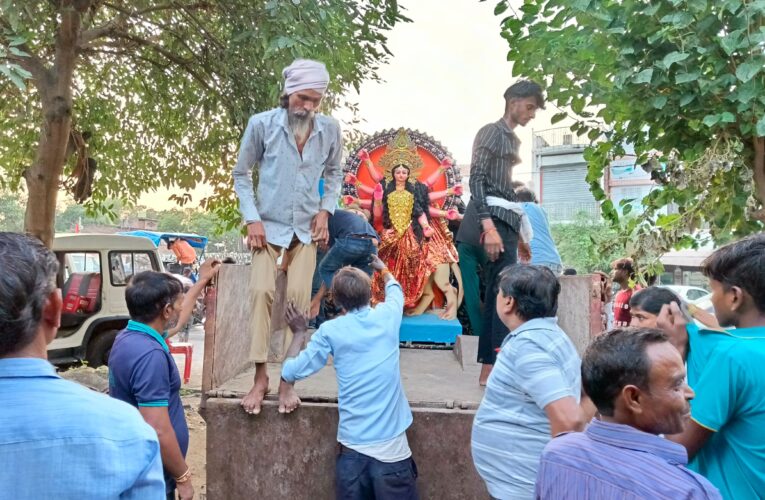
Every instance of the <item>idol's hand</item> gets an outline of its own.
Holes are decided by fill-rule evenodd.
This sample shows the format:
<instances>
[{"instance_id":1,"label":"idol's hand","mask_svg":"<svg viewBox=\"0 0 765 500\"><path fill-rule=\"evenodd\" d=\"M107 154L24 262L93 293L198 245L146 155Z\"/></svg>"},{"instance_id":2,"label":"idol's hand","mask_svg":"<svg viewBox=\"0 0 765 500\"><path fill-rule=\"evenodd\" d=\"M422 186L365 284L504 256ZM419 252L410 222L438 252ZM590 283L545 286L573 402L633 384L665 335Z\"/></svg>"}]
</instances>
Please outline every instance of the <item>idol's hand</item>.
<instances>
[{"instance_id":1,"label":"idol's hand","mask_svg":"<svg viewBox=\"0 0 765 500\"><path fill-rule=\"evenodd\" d=\"M346 195L342 197L342 199L343 203L346 207L358 202L358 199L350 195Z\"/></svg>"},{"instance_id":2,"label":"idol's hand","mask_svg":"<svg viewBox=\"0 0 765 500\"><path fill-rule=\"evenodd\" d=\"M358 179L353 173L349 173L345 175L344 181L349 184L354 184L354 185L358 183Z\"/></svg>"},{"instance_id":3,"label":"idol's hand","mask_svg":"<svg viewBox=\"0 0 765 500\"><path fill-rule=\"evenodd\" d=\"M446 157L440 162L439 169L443 172L448 169L452 167L453 161L450 157Z\"/></svg>"},{"instance_id":4,"label":"idol's hand","mask_svg":"<svg viewBox=\"0 0 765 500\"><path fill-rule=\"evenodd\" d=\"M451 208L453 209L448 209L446 212L446 218L449 220L455 220L459 219L460 215L458 211L458 210Z\"/></svg>"},{"instance_id":5,"label":"idol's hand","mask_svg":"<svg viewBox=\"0 0 765 500\"><path fill-rule=\"evenodd\" d=\"M383 200L383 190L382 186L379 182L375 187L374 189L373 196L374 200L379 201Z\"/></svg>"},{"instance_id":6,"label":"idol's hand","mask_svg":"<svg viewBox=\"0 0 765 500\"><path fill-rule=\"evenodd\" d=\"M365 149L361 149L357 154L358 158L363 162L371 160L368 151Z\"/></svg>"},{"instance_id":7,"label":"idol's hand","mask_svg":"<svg viewBox=\"0 0 765 500\"><path fill-rule=\"evenodd\" d=\"M458 184L454 186L454 188L449 189L449 194L458 196L462 196L463 192L463 188L461 184Z\"/></svg>"}]
</instances>

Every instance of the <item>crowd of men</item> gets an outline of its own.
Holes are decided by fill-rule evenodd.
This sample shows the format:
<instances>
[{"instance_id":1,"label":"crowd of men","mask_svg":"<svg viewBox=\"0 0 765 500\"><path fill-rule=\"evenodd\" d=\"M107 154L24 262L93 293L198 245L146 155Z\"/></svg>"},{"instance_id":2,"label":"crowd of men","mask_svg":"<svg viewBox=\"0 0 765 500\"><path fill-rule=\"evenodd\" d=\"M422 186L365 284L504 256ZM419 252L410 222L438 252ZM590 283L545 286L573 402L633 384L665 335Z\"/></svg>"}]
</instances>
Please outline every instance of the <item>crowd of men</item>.
<instances>
[{"instance_id":1,"label":"crowd of men","mask_svg":"<svg viewBox=\"0 0 765 500\"><path fill-rule=\"evenodd\" d=\"M720 248L704 264L718 325L711 329L696 327L679 298L649 288L633 294L629 281L617 272L619 310L631 314L591 342L581 359L568 336L557 324L560 258L544 249L546 220L532 205L535 201L511 182L519 144L513 128L526 125L544 103L541 86L524 79L506 90L504 118L481 129L476 137L471 172L472 197L457 237L461 251L487 266L486 309L480 332L479 362L484 363L485 394L473 422L471 445L475 467L493 499L632 498L746 499L763 497L765 482L765 235L756 235ZM317 113L330 79L323 63L299 59L284 70L285 84L281 106L250 118L233 175L252 252L252 358L257 364L252 388L241 403L245 411L257 416L268 388L267 361L276 272L287 271L286 318L292 335L281 373L278 411L290 414L301 405L293 385L324 367L331 354L338 384L337 499L417 499L417 467L406 435L413 417L401 383L398 334L403 312L403 290L375 254L375 235L362 213L335 211L341 178L342 139L337 121ZM180 378L164 334L175 327L216 272L218 262L205 263L195 286L185 294L179 281L167 274L148 271L133 275L124 293L131 319L114 343L109 360L109 397L61 379L46 359L46 348L60 325L62 298L56 283L58 263L51 251L29 236L0 232L0 462L0 489L7 498L194 498L190 470L185 460L189 437L180 394ZM342 313L308 334L308 314L328 290ZM387 300L371 307L371 272L382 273ZM319 264L320 290L311 305L311 278L316 268L317 246L334 245ZM524 216L540 240L524 237ZM615 270L629 277L627 261L615 263ZM253 189L252 170L258 169L259 186ZM324 194L317 192L318 179L324 179Z\"/></svg>"}]
</instances>

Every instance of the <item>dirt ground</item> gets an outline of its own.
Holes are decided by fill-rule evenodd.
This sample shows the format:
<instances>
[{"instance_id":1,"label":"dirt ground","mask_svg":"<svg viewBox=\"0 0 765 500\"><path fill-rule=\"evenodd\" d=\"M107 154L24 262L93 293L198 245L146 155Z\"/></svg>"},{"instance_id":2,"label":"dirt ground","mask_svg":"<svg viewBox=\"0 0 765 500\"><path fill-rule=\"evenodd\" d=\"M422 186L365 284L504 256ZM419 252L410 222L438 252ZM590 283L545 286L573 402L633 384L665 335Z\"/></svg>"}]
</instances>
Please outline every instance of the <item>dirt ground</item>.
<instances>
[{"instance_id":1,"label":"dirt ground","mask_svg":"<svg viewBox=\"0 0 765 500\"><path fill-rule=\"evenodd\" d=\"M189 449L186 458L186 462L193 472L192 481L195 492L195 499L206 500L206 424L198 412L200 401L199 393L182 397L190 435L190 440Z\"/></svg>"}]
</instances>

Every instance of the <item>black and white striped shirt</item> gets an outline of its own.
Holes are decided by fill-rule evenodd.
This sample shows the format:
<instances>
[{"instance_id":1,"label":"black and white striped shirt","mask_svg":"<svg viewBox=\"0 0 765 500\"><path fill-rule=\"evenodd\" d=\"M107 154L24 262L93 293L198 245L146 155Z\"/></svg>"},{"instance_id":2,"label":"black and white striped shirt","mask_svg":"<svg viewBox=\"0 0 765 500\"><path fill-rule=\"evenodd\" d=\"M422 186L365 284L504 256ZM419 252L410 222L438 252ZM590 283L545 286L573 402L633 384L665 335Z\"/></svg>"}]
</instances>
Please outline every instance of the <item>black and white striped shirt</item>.
<instances>
[{"instance_id":1,"label":"black and white striped shirt","mask_svg":"<svg viewBox=\"0 0 765 500\"><path fill-rule=\"evenodd\" d=\"M477 134L473 145L470 176L471 203L473 203L480 220L494 217L506 223L517 232L520 224L520 216L514 212L497 206L488 206L486 202L486 196L493 196L505 199L509 201L515 201L515 193L512 186L512 171L514 166L520 162L519 152L520 141L504 120L504 118L496 122L488 124L481 128Z\"/></svg>"}]
</instances>

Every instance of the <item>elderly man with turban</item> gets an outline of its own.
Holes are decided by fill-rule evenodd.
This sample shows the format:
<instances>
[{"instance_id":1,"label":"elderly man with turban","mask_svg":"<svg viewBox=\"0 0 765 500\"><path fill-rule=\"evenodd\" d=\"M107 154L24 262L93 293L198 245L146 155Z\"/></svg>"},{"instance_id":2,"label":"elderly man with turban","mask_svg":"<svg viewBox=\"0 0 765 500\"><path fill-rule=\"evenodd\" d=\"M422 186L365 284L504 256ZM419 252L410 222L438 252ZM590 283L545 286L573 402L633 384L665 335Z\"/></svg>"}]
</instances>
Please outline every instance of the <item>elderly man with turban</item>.
<instances>
[{"instance_id":1,"label":"elderly man with turban","mask_svg":"<svg viewBox=\"0 0 765 500\"><path fill-rule=\"evenodd\" d=\"M247 227L248 244L252 251L251 279L250 288L253 294L251 359L257 364L253 387L241 403L247 413L259 414L264 396L268 391L267 363L271 329L271 311L274 298L277 268L287 269L286 300L304 311L309 307L312 279L316 262L316 244L326 244L328 240L328 217L334 212L342 180L341 158L343 147L340 127L337 121L317 112L329 82L329 75L323 63L299 58L283 71L285 82L279 108L256 114L250 118L241 143L238 160L233 175L241 213ZM280 388L280 411L290 411L300 403L291 386L284 384ZM257 196L253 187L253 169L258 171ZM320 196L318 187L320 178L324 178L324 193Z\"/></svg>"}]
</instances>

